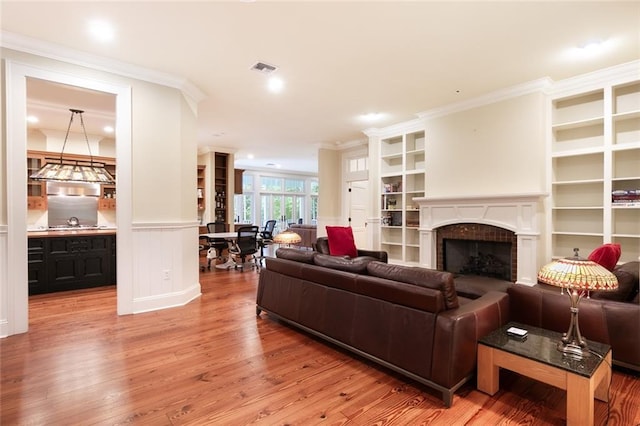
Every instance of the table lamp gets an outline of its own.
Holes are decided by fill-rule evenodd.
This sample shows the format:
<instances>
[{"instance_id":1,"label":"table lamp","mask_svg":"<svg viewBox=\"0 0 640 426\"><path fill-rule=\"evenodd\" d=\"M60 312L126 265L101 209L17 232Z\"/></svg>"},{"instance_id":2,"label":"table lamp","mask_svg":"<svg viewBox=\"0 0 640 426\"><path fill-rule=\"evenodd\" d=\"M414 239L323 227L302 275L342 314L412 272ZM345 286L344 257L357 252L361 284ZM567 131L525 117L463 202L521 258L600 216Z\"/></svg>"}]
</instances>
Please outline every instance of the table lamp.
<instances>
[{"instance_id":1,"label":"table lamp","mask_svg":"<svg viewBox=\"0 0 640 426\"><path fill-rule=\"evenodd\" d=\"M278 244L283 245L281 244L285 244L288 246L299 243L303 240L300 235L290 230L285 231L280 233L274 236L273 241Z\"/></svg>"},{"instance_id":2,"label":"table lamp","mask_svg":"<svg viewBox=\"0 0 640 426\"><path fill-rule=\"evenodd\" d=\"M618 288L618 282L616 276L598 263L580 257L578 253L579 249L574 248L574 257L558 259L542 267L538 274L538 280L543 283L567 289L570 300L570 311L571 315L569 329L558 344L557 349L567 355L579 358L586 357L590 355L587 343L580 333L578 318L578 305L582 297L590 291L611 291Z\"/></svg>"}]
</instances>

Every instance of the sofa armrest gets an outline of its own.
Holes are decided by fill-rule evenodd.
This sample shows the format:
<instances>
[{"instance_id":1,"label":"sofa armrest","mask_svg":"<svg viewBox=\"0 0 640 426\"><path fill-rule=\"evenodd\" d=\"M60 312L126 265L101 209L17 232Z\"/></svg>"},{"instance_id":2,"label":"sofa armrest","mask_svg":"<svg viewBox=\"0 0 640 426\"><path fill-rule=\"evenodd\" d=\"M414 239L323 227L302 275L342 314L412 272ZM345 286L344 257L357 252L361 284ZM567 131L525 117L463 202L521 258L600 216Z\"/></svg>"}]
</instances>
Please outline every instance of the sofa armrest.
<instances>
[{"instance_id":1,"label":"sofa armrest","mask_svg":"<svg viewBox=\"0 0 640 426\"><path fill-rule=\"evenodd\" d=\"M509 321L509 297L505 292L489 291L481 297L461 305L457 308L444 311L437 314L432 365L432 376L435 382L449 386L453 386L461 380L474 372L476 367L477 347L478 340Z\"/></svg>"},{"instance_id":2,"label":"sofa armrest","mask_svg":"<svg viewBox=\"0 0 640 426\"><path fill-rule=\"evenodd\" d=\"M377 259L381 262L388 263L388 255L386 251L377 251L371 250L359 249L357 250L358 256L364 256L373 257Z\"/></svg>"}]
</instances>

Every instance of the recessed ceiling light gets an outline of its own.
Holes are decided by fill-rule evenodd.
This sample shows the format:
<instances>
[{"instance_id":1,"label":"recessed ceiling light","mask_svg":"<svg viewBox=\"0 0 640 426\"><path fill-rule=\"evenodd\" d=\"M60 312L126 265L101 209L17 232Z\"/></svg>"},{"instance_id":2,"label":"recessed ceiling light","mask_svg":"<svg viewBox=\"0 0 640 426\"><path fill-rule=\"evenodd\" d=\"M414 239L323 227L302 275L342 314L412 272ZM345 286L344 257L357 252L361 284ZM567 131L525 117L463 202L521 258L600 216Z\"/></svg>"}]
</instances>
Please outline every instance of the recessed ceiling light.
<instances>
[{"instance_id":1,"label":"recessed ceiling light","mask_svg":"<svg viewBox=\"0 0 640 426\"><path fill-rule=\"evenodd\" d=\"M596 57L604 53L612 48L616 43L611 39L607 40L591 40L581 45L567 50L566 55L568 59L587 59Z\"/></svg>"},{"instance_id":2,"label":"recessed ceiling light","mask_svg":"<svg viewBox=\"0 0 640 426\"><path fill-rule=\"evenodd\" d=\"M377 121L383 118L385 114L381 113L366 113L368 114L363 114L361 115L361 119L367 122L372 122Z\"/></svg>"},{"instance_id":3,"label":"recessed ceiling light","mask_svg":"<svg viewBox=\"0 0 640 426\"><path fill-rule=\"evenodd\" d=\"M93 37L95 39L101 42L107 42L112 41L115 37L115 31L112 25L105 21L99 20L94 20L89 23L89 32Z\"/></svg>"},{"instance_id":4,"label":"recessed ceiling light","mask_svg":"<svg viewBox=\"0 0 640 426\"><path fill-rule=\"evenodd\" d=\"M114 128L111 126L105 126L103 129L104 132L107 133L112 133L114 132Z\"/></svg>"},{"instance_id":5,"label":"recessed ceiling light","mask_svg":"<svg viewBox=\"0 0 640 426\"><path fill-rule=\"evenodd\" d=\"M27 122L30 123L38 123L39 121L39 119L35 116L30 115L32 116L27 116Z\"/></svg>"},{"instance_id":6,"label":"recessed ceiling light","mask_svg":"<svg viewBox=\"0 0 640 426\"><path fill-rule=\"evenodd\" d=\"M268 83L268 88L271 92L276 93L278 93L282 91L284 87L284 81L281 79L277 77L270 77Z\"/></svg>"},{"instance_id":7,"label":"recessed ceiling light","mask_svg":"<svg viewBox=\"0 0 640 426\"><path fill-rule=\"evenodd\" d=\"M247 157L249 159L254 159L254 154L248 154Z\"/></svg>"}]
</instances>

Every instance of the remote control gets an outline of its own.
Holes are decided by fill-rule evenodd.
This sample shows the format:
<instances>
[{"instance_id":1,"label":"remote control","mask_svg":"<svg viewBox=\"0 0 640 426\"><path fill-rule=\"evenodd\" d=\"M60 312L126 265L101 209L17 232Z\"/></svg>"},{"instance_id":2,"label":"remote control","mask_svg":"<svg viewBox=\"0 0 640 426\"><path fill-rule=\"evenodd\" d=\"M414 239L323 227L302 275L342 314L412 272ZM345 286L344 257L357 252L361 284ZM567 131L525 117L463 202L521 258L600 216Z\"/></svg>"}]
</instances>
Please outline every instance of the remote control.
<instances>
[{"instance_id":1,"label":"remote control","mask_svg":"<svg viewBox=\"0 0 640 426\"><path fill-rule=\"evenodd\" d=\"M515 327L509 327L511 328L507 329L507 334L521 338L525 337L527 334L527 330Z\"/></svg>"}]
</instances>

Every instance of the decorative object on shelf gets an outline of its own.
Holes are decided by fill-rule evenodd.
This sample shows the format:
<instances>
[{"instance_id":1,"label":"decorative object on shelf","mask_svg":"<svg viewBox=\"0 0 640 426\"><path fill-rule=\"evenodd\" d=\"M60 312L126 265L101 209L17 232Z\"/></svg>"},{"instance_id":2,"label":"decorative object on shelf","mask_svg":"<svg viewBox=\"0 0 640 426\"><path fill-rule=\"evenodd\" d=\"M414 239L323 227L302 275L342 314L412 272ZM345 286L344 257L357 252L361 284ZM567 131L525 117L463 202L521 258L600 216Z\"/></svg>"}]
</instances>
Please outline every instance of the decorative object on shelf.
<instances>
[{"instance_id":1,"label":"decorative object on shelf","mask_svg":"<svg viewBox=\"0 0 640 426\"><path fill-rule=\"evenodd\" d=\"M612 191L612 203L615 205L629 205L631 206L640 205L640 189L632 189L630 190L618 190Z\"/></svg>"},{"instance_id":2,"label":"decorative object on shelf","mask_svg":"<svg viewBox=\"0 0 640 426\"><path fill-rule=\"evenodd\" d=\"M582 297L590 291L612 291L618 288L618 282L616 276L598 263L579 257L579 248L574 248L574 257L558 259L542 267L538 274L538 280L543 283L567 289L570 300L570 310L571 316L569 328L558 344L557 349L567 355L579 358L586 357L590 355L587 343L580 333L578 318L578 305Z\"/></svg>"},{"instance_id":3,"label":"decorative object on shelf","mask_svg":"<svg viewBox=\"0 0 640 426\"><path fill-rule=\"evenodd\" d=\"M278 234L273 237L273 242L281 245L286 244L288 247L292 244L296 244L301 243L302 239L300 235L290 230L285 231Z\"/></svg>"},{"instance_id":4,"label":"decorative object on shelf","mask_svg":"<svg viewBox=\"0 0 640 426\"><path fill-rule=\"evenodd\" d=\"M86 183L115 184L115 179L105 168L105 164L94 162L82 115L84 111L76 109L70 109L71 115L59 159L57 158L46 158L46 164L35 173L29 177L34 180L56 181ZM63 155L75 114L79 115L81 125L87 146L89 150L90 162L79 160L67 160L63 159Z\"/></svg>"}]
</instances>

